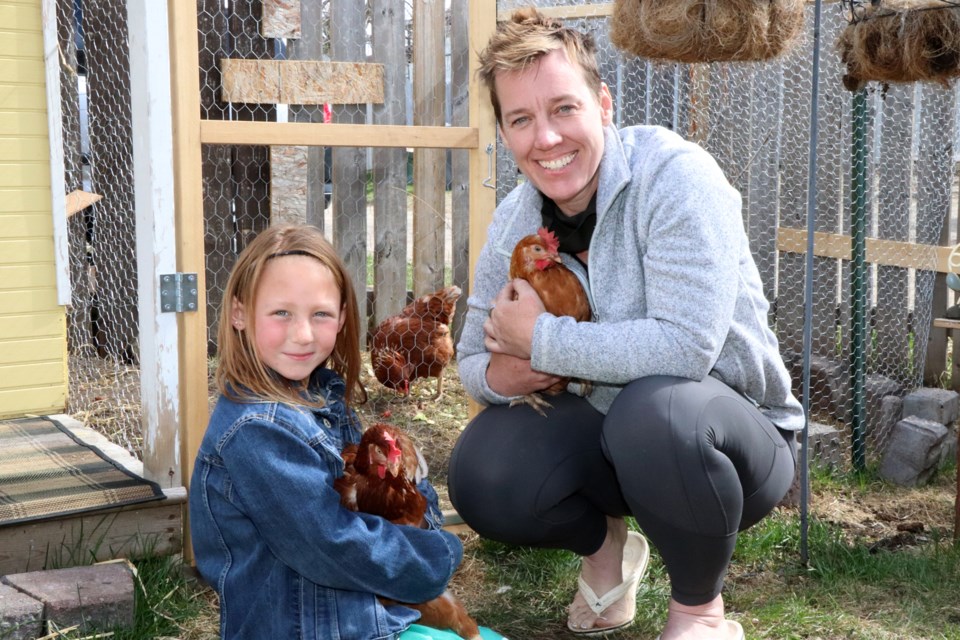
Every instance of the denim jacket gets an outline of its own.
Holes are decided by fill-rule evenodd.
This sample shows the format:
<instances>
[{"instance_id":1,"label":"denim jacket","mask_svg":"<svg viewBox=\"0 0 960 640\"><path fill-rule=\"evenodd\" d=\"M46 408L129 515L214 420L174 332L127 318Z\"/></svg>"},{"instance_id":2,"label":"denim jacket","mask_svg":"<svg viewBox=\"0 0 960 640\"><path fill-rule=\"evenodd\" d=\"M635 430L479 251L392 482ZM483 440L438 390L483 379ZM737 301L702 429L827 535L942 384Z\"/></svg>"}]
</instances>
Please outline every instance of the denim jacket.
<instances>
[{"instance_id":1,"label":"denim jacket","mask_svg":"<svg viewBox=\"0 0 960 640\"><path fill-rule=\"evenodd\" d=\"M221 638L232 640L366 640L394 638L420 616L408 607L381 605L375 594L403 602L423 602L441 594L462 558L462 546L457 536L439 529L441 520L436 493L424 479L420 485L430 504L427 517L430 529L394 525L379 517L343 509L332 482L343 473L342 447L359 440L361 429L357 415L344 404L345 382L330 370L318 369L311 380L310 391L326 399L325 407L317 410L275 402L239 403L220 397L198 452L190 490L190 523L197 569L219 594Z\"/></svg>"}]
</instances>

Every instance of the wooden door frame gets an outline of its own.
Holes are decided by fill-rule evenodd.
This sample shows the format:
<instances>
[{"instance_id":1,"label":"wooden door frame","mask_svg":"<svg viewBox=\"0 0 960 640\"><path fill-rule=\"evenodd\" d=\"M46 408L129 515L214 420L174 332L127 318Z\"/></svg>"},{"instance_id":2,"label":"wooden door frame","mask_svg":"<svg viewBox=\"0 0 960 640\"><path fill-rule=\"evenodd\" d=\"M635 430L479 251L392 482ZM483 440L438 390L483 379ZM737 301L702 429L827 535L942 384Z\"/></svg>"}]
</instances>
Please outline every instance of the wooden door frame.
<instances>
[{"instance_id":1,"label":"wooden door frame","mask_svg":"<svg viewBox=\"0 0 960 640\"><path fill-rule=\"evenodd\" d=\"M496 127L489 100L475 80L475 55L470 56L470 121L468 127L445 127L217 121L201 120L199 81L198 19L195 3L168 0L170 23L170 57L173 117L176 249L176 271L197 274L198 303L196 311L177 314L179 366L179 419L177 423L161 425L164 430L174 430L179 434L180 450L179 478L188 489L194 459L208 420L207 333L201 144L302 145L464 149L468 151L470 179L470 257L471 271L496 204L496 191L481 185L488 175L487 145L496 146ZM496 26L496 0L470 0L470 52L479 51ZM184 527L184 555L192 560L188 527Z\"/></svg>"}]
</instances>

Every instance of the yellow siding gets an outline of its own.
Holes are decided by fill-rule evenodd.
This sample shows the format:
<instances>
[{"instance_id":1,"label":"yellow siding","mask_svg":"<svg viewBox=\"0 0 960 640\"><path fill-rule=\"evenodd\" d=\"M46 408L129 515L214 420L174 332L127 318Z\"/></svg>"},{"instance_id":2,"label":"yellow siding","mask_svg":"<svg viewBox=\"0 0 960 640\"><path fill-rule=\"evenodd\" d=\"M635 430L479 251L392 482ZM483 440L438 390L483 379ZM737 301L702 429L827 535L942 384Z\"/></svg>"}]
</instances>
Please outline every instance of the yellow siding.
<instances>
[{"instance_id":1,"label":"yellow siding","mask_svg":"<svg viewBox=\"0 0 960 640\"><path fill-rule=\"evenodd\" d=\"M19 338L34 338L40 336L59 337L63 331L64 316L60 311L49 311L18 315L8 314L0 316L0 336L7 340Z\"/></svg>"},{"instance_id":2,"label":"yellow siding","mask_svg":"<svg viewBox=\"0 0 960 640\"><path fill-rule=\"evenodd\" d=\"M0 214L36 215L40 214L49 217L51 205L51 194L48 189L32 188L23 187L15 189L0 189ZM6 221L7 215L2 219ZM0 225L0 231L4 227Z\"/></svg>"},{"instance_id":3,"label":"yellow siding","mask_svg":"<svg viewBox=\"0 0 960 640\"><path fill-rule=\"evenodd\" d=\"M0 241L21 238L29 233L37 233L44 237L53 235L53 223L50 214L28 214L12 213L6 216L1 209L0 214L4 222L0 227ZM0 190L0 201L4 198L3 190ZM27 201L22 198L21 201Z\"/></svg>"},{"instance_id":4,"label":"yellow siding","mask_svg":"<svg viewBox=\"0 0 960 640\"><path fill-rule=\"evenodd\" d=\"M59 412L65 410L67 387L66 311L57 304L51 196L50 158L40 0L0 0L0 417Z\"/></svg>"}]
</instances>

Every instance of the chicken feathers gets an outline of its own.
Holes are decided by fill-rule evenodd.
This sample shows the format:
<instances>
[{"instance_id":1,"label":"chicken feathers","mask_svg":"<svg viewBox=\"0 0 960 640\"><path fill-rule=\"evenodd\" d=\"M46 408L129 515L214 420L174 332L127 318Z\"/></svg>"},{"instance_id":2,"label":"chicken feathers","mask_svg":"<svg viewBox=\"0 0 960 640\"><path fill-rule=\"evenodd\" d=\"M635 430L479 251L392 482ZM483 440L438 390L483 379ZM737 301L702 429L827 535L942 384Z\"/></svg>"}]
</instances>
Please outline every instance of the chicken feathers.
<instances>
[{"instance_id":1,"label":"chicken feathers","mask_svg":"<svg viewBox=\"0 0 960 640\"><path fill-rule=\"evenodd\" d=\"M461 289L456 286L450 286L435 292L419 297L395 315L384 319L374 331L371 348L371 363L375 376L380 383L402 395L409 395L411 382L417 378L437 377L437 390L433 400L442 396L443 372L454 354L454 346L449 326L457 301L461 295Z\"/></svg>"},{"instance_id":2,"label":"chicken feathers","mask_svg":"<svg viewBox=\"0 0 960 640\"><path fill-rule=\"evenodd\" d=\"M559 252L559 242L553 233L542 226L536 233L526 236L519 241L512 252L509 273L511 279L519 278L527 281L538 294L547 312L557 316L571 316L579 322L590 321L592 314L588 296L578 277L564 265ZM544 416L543 408L552 406L537 393L532 393L510 404L528 404ZM557 395L565 390L571 379L565 378L542 391L548 395Z\"/></svg>"},{"instance_id":3,"label":"chicken feathers","mask_svg":"<svg viewBox=\"0 0 960 640\"><path fill-rule=\"evenodd\" d=\"M358 445L347 445L342 454L345 465L344 475L335 481L334 486L341 496L341 504L349 509L378 515L396 524L420 525L426 511L426 500L416 488L416 483L426 475L426 464L409 438L396 427L383 423L376 423L364 432Z\"/></svg>"},{"instance_id":4,"label":"chicken feathers","mask_svg":"<svg viewBox=\"0 0 960 640\"><path fill-rule=\"evenodd\" d=\"M359 444L346 446L341 454L345 464L344 475L334 481L334 487L341 496L341 504L348 509L380 516L396 524L420 526L423 521L427 506L426 500L415 485L427 474L426 462L410 438L397 427L384 423L376 423L363 432ZM449 591L445 590L443 594L425 603L402 603L421 612L420 624L440 629L450 629L464 639L480 640L479 627L463 606Z\"/></svg>"}]
</instances>

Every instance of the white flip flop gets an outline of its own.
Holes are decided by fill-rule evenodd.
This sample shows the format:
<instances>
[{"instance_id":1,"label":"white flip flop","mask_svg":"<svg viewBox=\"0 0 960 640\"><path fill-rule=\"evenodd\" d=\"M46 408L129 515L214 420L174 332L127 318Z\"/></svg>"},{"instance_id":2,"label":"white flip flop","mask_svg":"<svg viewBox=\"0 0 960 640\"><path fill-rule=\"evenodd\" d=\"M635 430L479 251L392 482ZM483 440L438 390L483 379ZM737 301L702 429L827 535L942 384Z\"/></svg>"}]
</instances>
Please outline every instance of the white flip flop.
<instances>
[{"instance_id":1,"label":"white flip flop","mask_svg":"<svg viewBox=\"0 0 960 640\"><path fill-rule=\"evenodd\" d=\"M601 636L632 625L636 609L636 591L640 581L645 575L649 559L649 546L646 539L639 532L629 531L624 548L622 570L624 581L601 596L597 595L581 576L578 577L578 588L590 609L599 616L614 603L625 597L631 598L632 612L629 619L620 624L607 627L593 627L586 629L571 626L568 620L567 627L572 634L586 636Z\"/></svg>"}]
</instances>

